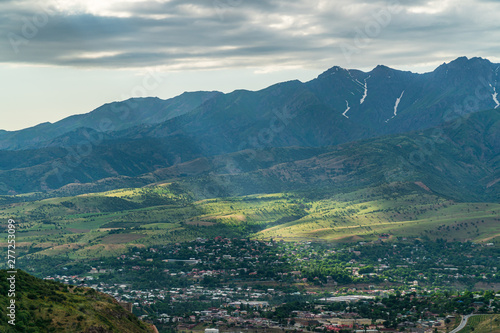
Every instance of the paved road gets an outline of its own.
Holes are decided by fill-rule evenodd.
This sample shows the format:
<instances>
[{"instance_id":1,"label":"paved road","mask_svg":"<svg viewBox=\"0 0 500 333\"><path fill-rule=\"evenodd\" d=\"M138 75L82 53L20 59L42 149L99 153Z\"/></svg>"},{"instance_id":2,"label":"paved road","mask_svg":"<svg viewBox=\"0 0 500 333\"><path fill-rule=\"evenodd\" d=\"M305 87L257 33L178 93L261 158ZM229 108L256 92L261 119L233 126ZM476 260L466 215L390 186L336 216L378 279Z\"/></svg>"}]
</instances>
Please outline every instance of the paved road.
<instances>
[{"instance_id":1,"label":"paved road","mask_svg":"<svg viewBox=\"0 0 500 333\"><path fill-rule=\"evenodd\" d=\"M450 332L451 333L457 333L465 327L469 318L474 315L467 315L462 317L462 320L459 326Z\"/></svg>"}]
</instances>

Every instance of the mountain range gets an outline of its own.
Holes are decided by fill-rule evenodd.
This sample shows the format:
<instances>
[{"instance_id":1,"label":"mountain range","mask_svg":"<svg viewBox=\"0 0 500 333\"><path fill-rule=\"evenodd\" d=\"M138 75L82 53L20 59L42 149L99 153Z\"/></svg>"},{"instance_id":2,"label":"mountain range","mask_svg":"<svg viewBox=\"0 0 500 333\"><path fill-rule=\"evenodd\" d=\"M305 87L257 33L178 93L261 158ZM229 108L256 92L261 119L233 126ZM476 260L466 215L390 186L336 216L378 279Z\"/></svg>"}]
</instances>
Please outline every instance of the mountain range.
<instances>
[{"instance_id":1,"label":"mountain range","mask_svg":"<svg viewBox=\"0 0 500 333\"><path fill-rule=\"evenodd\" d=\"M269 191L276 189L310 186L328 186L337 188L365 186L395 181L417 182L430 191L462 200L496 200L499 196L498 150L500 146L498 100L500 65L481 58L468 59L463 57L440 66L432 72L421 74L401 71L380 65L369 72L333 67L309 82L292 81L280 83L259 91L237 90L228 94L217 92L199 92L185 93L171 99L145 98L107 104L87 114L72 116L53 124L46 123L16 132L0 131L0 194L16 194L40 191L70 194L129 186L142 186L174 178L187 186L209 182L227 194Z\"/></svg>"}]
</instances>

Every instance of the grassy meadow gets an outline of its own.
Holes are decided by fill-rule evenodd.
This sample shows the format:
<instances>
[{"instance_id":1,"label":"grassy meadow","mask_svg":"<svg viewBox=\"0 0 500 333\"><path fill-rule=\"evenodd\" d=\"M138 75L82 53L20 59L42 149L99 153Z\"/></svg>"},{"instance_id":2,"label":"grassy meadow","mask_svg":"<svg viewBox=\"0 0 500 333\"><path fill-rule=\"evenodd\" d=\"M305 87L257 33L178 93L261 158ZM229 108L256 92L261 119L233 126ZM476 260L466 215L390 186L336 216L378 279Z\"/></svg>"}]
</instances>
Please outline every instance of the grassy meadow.
<instances>
[{"instance_id":1,"label":"grassy meadow","mask_svg":"<svg viewBox=\"0 0 500 333\"><path fill-rule=\"evenodd\" d=\"M499 240L500 232L499 216L500 204L490 203L460 203L434 195L414 184L395 184L340 194L308 192L261 194L236 197L197 200L168 183L153 187L125 189L60 198L53 198L29 202L18 202L0 206L0 219L7 220L12 217L17 223L16 243L19 257L31 260L45 256L60 257L75 260L117 255L126 251L130 246L143 247L190 240L200 237L214 237L220 235L231 237L250 237L260 239L281 239L285 241L315 241L344 242L377 240L381 235L385 238L416 237L429 239L444 238L450 240L481 242L495 242ZM6 239L1 248L6 248Z\"/></svg>"}]
</instances>

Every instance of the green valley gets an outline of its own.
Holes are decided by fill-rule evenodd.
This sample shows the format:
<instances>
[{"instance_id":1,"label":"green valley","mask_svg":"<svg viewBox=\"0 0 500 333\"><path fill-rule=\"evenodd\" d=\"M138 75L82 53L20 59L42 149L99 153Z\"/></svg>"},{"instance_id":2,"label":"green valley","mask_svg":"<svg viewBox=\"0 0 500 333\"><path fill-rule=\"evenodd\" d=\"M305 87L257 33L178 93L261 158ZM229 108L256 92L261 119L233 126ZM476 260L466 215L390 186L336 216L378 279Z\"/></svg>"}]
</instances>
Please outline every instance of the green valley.
<instances>
[{"instance_id":1,"label":"green valley","mask_svg":"<svg viewBox=\"0 0 500 333\"><path fill-rule=\"evenodd\" d=\"M378 240L382 234L389 238L412 237L424 239L447 239L451 241L466 241L496 243L500 234L499 214L500 204L490 203L463 203L431 194L418 184L397 183L340 194L330 194L326 192L293 192L195 200L190 192L181 193L176 184L168 183L161 186L119 190L76 196L10 204L0 207L0 219L14 218L18 224L17 235L17 247L20 254L18 261L27 263L45 256L66 258L70 260L80 260L105 256L114 256L126 252L131 247L145 247L192 240L201 237L231 236L292 241L347 242Z\"/></svg>"}]
</instances>

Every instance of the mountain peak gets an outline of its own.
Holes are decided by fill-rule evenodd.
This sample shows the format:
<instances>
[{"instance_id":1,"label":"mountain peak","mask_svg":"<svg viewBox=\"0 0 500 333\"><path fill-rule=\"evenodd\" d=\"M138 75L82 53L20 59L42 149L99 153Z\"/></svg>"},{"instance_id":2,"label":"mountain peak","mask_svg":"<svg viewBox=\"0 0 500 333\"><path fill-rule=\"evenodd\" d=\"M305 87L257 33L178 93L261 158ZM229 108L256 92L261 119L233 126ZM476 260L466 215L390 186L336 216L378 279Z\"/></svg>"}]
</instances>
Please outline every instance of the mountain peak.
<instances>
[{"instance_id":1,"label":"mountain peak","mask_svg":"<svg viewBox=\"0 0 500 333\"><path fill-rule=\"evenodd\" d=\"M492 69L492 63L487 59L479 57L467 58L466 56L462 56L448 63L444 63L437 68L434 72L439 75L447 75L452 72L456 73L455 75L467 72L474 73L478 75L488 76Z\"/></svg>"},{"instance_id":2,"label":"mountain peak","mask_svg":"<svg viewBox=\"0 0 500 333\"><path fill-rule=\"evenodd\" d=\"M318 78L324 78L329 76L334 75L338 73L346 72L347 70L339 66L335 66L331 68L319 75Z\"/></svg>"},{"instance_id":3,"label":"mountain peak","mask_svg":"<svg viewBox=\"0 0 500 333\"><path fill-rule=\"evenodd\" d=\"M466 56L461 56L450 62L450 64L453 63L463 63L469 61L468 57Z\"/></svg>"},{"instance_id":4,"label":"mountain peak","mask_svg":"<svg viewBox=\"0 0 500 333\"><path fill-rule=\"evenodd\" d=\"M448 66L451 68L465 67L469 66L482 65L489 65L492 63L487 59L486 59L479 57L467 58L466 56L462 56L448 63L444 63L439 67L444 66Z\"/></svg>"},{"instance_id":5,"label":"mountain peak","mask_svg":"<svg viewBox=\"0 0 500 333\"><path fill-rule=\"evenodd\" d=\"M373 70L368 73L373 77L382 78L390 78L399 73L403 73L404 72L389 67L384 65L377 65ZM407 73L411 74L411 71Z\"/></svg>"},{"instance_id":6,"label":"mountain peak","mask_svg":"<svg viewBox=\"0 0 500 333\"><path fill-rule=\"evenodd\" d=\"M382 71L383 70L393 70L389 67L384 65L378 65L374 68L374 72L376 70Z\"/></svg>"}]
</instances>

